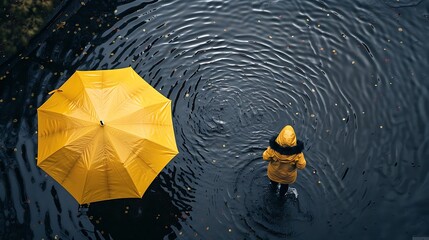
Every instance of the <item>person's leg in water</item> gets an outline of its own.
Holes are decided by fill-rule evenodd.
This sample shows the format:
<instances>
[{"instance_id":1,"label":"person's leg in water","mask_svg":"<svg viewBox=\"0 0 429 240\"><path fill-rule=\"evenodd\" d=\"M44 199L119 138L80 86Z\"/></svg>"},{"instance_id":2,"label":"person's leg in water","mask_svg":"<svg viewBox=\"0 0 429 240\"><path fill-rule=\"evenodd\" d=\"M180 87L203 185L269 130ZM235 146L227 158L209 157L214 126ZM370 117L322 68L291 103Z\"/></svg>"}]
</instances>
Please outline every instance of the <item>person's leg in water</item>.
<instances>
[{"instance_id":1,"label":"person's leg in water","mask_svg":"<svg viewBox=\"0 0 429 240\"><path fill-rule=\"evenodd\" d=\"M288 184L280 184L280 188L279 193L280 196L284 196L287 192L289 187Z\"/></svg>"},{"instance_id":2,"label":"person's leg in water","mask_svg":"<svg viewBox=\"0 0 429 240\"><path fill-rule=\"evenodd\" d=\"M278 183L274 181L270 180L270 187L271 191L276 192L278 187Z\"/></svg>"},{"instance_id":3,"label":"person's leg in water","mask_svg":"<svg viewBox=\"0 0 429 240\"><path fill-rule=\"evenodd\" d=\"M270 180L270 189L274 192L276 192L278 188L278 185L280 184L280 188L279 193L280 196L284 196L287 192L289 187L288 184L282 184L279 183L274 181Z\"/></svg>"}]
</instances>

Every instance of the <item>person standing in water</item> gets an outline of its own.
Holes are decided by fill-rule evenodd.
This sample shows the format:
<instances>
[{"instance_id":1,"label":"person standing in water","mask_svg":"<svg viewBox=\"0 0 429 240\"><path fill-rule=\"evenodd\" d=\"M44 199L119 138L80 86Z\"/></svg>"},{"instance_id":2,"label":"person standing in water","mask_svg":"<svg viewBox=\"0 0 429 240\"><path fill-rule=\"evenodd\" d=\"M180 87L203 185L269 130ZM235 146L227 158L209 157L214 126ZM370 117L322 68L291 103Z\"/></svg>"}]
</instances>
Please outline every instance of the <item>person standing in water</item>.
<instances>
[{"instance_id":1,"label":"person standing in water","mask_svg":"<svg viewBox=\"0 0 429 240\"><path fill-rule=\"evenodd\" d=\"M292 126L286 125L280 132L279 134L271 138L269 142L269 146L262 154L264 160L269 162L267 170L267 174L271 184L271 190L276 191L280 183L280 188L279 192L280 196L284 196L288 192L289 184L295 183L297 176L297 170L305 169L306 163L303 152L304 148L304 143L296 138L295 132ZM293 189L296 197L297 195L296 190L291 188L292 191Z\"/></svg>"}]
</instances>

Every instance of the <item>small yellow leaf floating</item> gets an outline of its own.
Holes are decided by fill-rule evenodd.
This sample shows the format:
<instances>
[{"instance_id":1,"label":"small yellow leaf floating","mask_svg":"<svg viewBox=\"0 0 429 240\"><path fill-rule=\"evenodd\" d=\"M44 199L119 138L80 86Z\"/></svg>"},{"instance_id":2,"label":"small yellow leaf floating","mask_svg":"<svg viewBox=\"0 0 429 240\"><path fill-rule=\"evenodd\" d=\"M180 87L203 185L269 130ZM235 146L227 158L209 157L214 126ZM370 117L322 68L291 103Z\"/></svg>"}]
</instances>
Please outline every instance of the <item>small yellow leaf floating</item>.
<instances>
[{"instance_id":1,"label":"small yellow leaf floating","mask_svg":"<svg viewBox=\"0 0 429 240\"><path fill-rule=\"evenodd\" d=\"M58 92L62 92L64 91L60 89L56 89L51 91L47 94L52 95L54 93Z\"/></svg>"},{"instance_id":2,"label":"small yellow leaf floating","mask_svg":"<svg viewBox=\"0 0 429 240\"><path fill-rule=\"evenodd\" d=\"M67 22L63 21L61 22L57 24L56 23L56 28L57 30L61 29L65 27L66 23Z\"/></svg>"}]
</instances>

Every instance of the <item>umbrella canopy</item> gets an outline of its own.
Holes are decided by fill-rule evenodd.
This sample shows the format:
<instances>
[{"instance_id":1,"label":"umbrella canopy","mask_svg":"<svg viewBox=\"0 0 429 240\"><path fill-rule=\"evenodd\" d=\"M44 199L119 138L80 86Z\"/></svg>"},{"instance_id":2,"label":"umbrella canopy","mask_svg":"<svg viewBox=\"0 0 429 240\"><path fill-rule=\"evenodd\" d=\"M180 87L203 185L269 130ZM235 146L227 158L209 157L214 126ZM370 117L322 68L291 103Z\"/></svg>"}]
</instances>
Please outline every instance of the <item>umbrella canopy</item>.
<instances>
[{"instance_id":1,"label":"umbrella canopy","mask_svg":"<svg viewBox=\"0 0 429 240\"><path fill-rule=\"evenodd\" d=\"M38 154L37 165L64 187L80 204L119 198L141 198L153 180L172 158L178 153L172 124L171 101L158 92L140 77L130 66L122 69L87 71L76 71L43 105L38 108Z\"/></svg>"}]
</instances>

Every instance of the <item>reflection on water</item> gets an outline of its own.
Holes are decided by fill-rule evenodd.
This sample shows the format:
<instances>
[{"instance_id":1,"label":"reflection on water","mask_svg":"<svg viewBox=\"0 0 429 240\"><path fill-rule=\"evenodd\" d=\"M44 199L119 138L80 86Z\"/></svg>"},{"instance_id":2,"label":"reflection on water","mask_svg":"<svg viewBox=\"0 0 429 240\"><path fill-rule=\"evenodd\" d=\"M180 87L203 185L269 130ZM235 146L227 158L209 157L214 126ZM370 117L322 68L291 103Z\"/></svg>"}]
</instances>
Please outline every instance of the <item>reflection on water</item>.
<instances>
[{"instance_id":1,"label":"reflection on water","mask_svg":"<svg viewBox=\"0 0 429 240\"><path fill-rule=\"evenodd\" d=\"M349 3L338 1L287 1L279 0L259 1L104 1L92 0L76 9L65 9L58 21L65 21L65 25L53 25L45 31L29 51L2 65L0 77L0 172L0 236L4 239L30 239L53 238L71 239L136 238L143 236L170 239L324 239L407 239L413 236L429 236L427 203L429 195L425 187L428 183L429 129L426 124L429 114L426 106L429 101L426 65L429 54L425 41L428 31L429 1L412 1L362 0ZM172 100L176 136L180 153L164 170L141 200L122 200L91 204L86 214L80 215L77 203L56 183L36 166L37 144L36 109L48 98L47 92L58 87L76 70L120 68L131 66L154 87ZM300 198L284 200L269 193L266 166L260 156L268 144L268 139L288 123L294 124L298 136L306 143L307 168L300 172L295 186Z\"/></svg>"},{"instance_id":2,"label":"reflection on water","mask_svg":"<svg viewBox=\"0 0 429 240\"><path fill-rule=\"evenodd\" d=\"M158 177L151 186L150 191L147 191L142 199L122 199L92 203L80 211L86 215L94 226L96 233L102 236L106 239L109 239L109 235L114 239L162 239L165 235L167 239L174 239L178 236L173 232L172 228L181 228L177 221L187 219L189 212L182 212L174 205L170 196L162 188ZM85 232L86 236L90 235L89 231Z\"/></svg>"}]
</instances>

